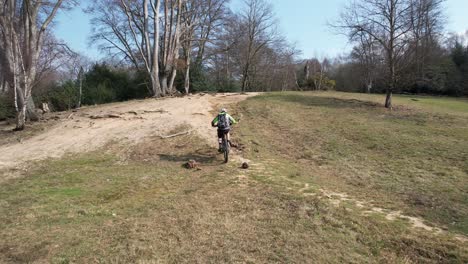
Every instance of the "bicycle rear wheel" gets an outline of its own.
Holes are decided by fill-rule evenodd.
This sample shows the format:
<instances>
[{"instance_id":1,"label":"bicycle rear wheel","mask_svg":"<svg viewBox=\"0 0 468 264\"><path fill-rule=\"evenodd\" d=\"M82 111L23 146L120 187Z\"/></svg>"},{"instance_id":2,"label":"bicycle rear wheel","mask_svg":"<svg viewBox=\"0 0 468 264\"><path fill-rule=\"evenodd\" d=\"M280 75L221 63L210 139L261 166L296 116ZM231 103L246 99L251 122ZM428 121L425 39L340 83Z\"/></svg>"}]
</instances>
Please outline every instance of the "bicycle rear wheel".
<instances>
[{"instance_id":1,"label":"bicycle rear wheel","mask_svg":"<svg viewBox=\"0 0 468 264\"><path fill-rule=\"evenodd\" d=\"M229 143L226 138L226 135L223 139L223 143L224 157L224 163L227 163L229 159L229 155L230 149Z\"/></svg>"}]
</instances>

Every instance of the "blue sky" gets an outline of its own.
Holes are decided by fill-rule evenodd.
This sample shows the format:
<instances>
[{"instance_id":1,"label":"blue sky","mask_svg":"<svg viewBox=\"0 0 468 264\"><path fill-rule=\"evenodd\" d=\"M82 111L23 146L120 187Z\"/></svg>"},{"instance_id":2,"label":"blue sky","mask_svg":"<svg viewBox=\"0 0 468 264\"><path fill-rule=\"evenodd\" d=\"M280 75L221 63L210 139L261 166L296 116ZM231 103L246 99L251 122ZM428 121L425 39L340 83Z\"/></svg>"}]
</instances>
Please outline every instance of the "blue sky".
<instances>
[{"instance_id":1,"label":"blue sky","mask_svg":"<svg viewBox=\"0 0 468 264\"><path fill-rule=\"evenodd\" d=\"M296 44L296 47L302 51L301 57L308 58L315 56L334 56L342 54L350 50L351 46L344 36L336 35L327 26L328 21L332 22L339 18L340 11L344 5L351 0L266 0L272 3L276 15L279 21L279 26L282 33L287 37L289 41ZM89 42L88 38L91 30L90 17L79 8L58 15L55 26L57 37L63 40L69 44L71 48L93 59L99 59L100 55L98 50L93 45L89 46ZM468 30L468 0L447 0L444 6L448 22L446 27L448 31L461 33ZM242 0L233 0L232 9L240 8ZM81 1L83 8L89 0Z\"/></svg>"}]
</instances>

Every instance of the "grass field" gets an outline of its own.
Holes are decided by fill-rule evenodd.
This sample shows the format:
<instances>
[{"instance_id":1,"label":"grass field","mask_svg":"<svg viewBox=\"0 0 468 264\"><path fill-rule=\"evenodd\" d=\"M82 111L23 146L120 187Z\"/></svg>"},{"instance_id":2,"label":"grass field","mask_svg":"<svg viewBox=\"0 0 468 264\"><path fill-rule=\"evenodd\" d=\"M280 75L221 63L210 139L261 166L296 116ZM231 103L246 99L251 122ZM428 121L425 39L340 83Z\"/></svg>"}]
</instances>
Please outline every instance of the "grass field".
<instances>
[{"instance_id":1,"label":"grass field","mask_svg":"<svg viewBox=\"0 0 468 264\"><path fill-rule=\"evenodd\" d=\"M376 103L377 96L336 93L290 93L288 94L274 94L253 98L243 104L242 111L252 117L259 116L257 123L250 123L244 127L247 138L261 142L259 148L263 147L261 152L268 156L281 157L298 170L305 182L352 194L356 197L375 200L378 206L402 210L410 215L421 216L430 221L464 234L468 234L468 120L468 102L451 99L426 98L413 101L408 97L396 97L394 111L388 111ZM409 106L409 101L415 104L423 110ZM438 101L432 106L428 106L427 101Z\"/></svg>"},{"instance_id":2,"label":"grass field","mask_svg":"<svg viewBox=\"0 0 468 264\"><path fill-rule=\"evenodd\" d=\"M202 263L237 262L262 263L466 263L468 259L468 244L455 238L455 234L468 235L468 152L468 107L463 100L454 100L460 106L453 106L451 99L395 97L396 108L390 112L380 107L381 96L334 93L274 93L251 98L235 107L233 116L243 116L232 137L239 141L244 155L252 161L250 170L241 170L235 161L223 166L220 156L200 138L192 135L163 140L156 136L134 146L111 144L102 150L46 161L24 173L21 178L10 180L0 185L0 263L46 262L59 263L145 263L150 262L173 263ZM360 200L371 201L373 205L421 217L430 225L443 226L447 231L439 235L412 227L404 220L390 221L378 214L366 215L352 203L334 204L318 195L320 189L345 193ZM194 159L201 163L200 170L187 170L181 165L189 159Z\"/></svg>"}]
</instances>

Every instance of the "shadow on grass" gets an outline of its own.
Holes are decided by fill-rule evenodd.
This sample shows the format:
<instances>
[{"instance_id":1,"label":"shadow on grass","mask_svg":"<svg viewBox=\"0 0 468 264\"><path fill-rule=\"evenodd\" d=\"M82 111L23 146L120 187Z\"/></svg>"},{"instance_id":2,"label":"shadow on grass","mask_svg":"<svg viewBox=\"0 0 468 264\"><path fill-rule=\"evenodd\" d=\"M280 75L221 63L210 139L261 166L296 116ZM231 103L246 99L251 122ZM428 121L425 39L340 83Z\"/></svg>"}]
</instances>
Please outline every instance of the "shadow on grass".
<instances>
[{"instance_id":1,"label":"shadow on grass","mask_svg":"<svg viewBox=\"0 0 468 264\"><path fill-rule=\"evenodd\" d=\"M285 102L290 102L302 104L302 105L312 107L323 107L340 109L353 108L351 109L370 108L383 108L383 105L374 102L366 101L355 99L346 99L330 97L325 97L309 95L293 94L281 94L279 95L273 95L265 96L269 99L272 99Z\"/></svg>"},{"instance_id":2,"label":"shadow on grass","mask_svg":"<svg viewBox=\"0 0 468 264\"><path fill-rule=\"evenodd\" d=\"M159 154L159 158L164 161L175 162L186 162L190 160L195 160L195 161L203 166L218 166L220 162L217 158L217 154L218 154L215 149L209 149L205 148L203 149L199 149L192 153L180 154Z\"/></svg>"}]
</instances>

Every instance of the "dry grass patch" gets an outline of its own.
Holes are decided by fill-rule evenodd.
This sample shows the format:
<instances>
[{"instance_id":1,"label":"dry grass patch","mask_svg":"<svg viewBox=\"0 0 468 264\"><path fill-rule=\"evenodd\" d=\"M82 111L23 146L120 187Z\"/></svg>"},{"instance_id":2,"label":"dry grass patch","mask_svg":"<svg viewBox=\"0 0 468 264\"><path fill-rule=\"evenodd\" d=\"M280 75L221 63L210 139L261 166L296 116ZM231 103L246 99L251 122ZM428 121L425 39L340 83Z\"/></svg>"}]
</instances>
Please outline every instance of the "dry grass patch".
<instances>
[{"instance_id":1,"label":"dry grass patch","mask_svg":"<svg viewBox=\"0 0 468 264\"><path fill-rule=\"evenodd\" d=\"M257 125L257 119L245 119L240 130L244 135L245 152L256 159L248 171L241 171L235 163L224 165L217 151L193 134L167 139L154 136L135 146L121 146L114 144L110 147L96 152L80 154L43 162L40 167L27 172L23 178L6 181L0 187L0 263L143 263L147 262L178 263L248 262L253 263L301 263L312 262L325 263L465 263L468 259L466 247L450 237L431 235L410 230L401 221L389 222L377 215L366 217L346 206L334 206L314 196L304 197L291 182L284 180L284 176L295 181L308 180L310 172L293 162L290 157L279 160L274 157L278 146L264 145L271 139L268 133L264 138L257 138L258 130L249 130ZM185 160L194 158L201 163L201 170L188 170L182 167ZM283 137L284 143L295 138ZM240 183L240 174L247 180ZM250 109L248 115L258 113ZM293 145L286 145L286 149L293 149ZM258 140L256 145L248 140Z\"/></svg>"},{"instance_id":2,"label":"dry grass patch","mask_svg":"<svg viewBox=\"0 0 468 264\"><path fill-rule=\"evenodd\" d=\"M241 104L241 110L253 121L242 127L241 133L251 158L279 160L298 171L297 180L346 193L364 200L370 200L377 206L391 209L402 210L407 214L418 216L464 234L468 234L468 197L465 191L468 187L468 144L468 120L458 114L449 114L444 112L428 113L405 105L396 107L395 111L389 111L374 103L356 99L340 98L341 94L335 98L333 93L326 96L322 93L281 93L252 98ZM349 96L360 97L354 94Z\"/></svg>"}]
</instances>

